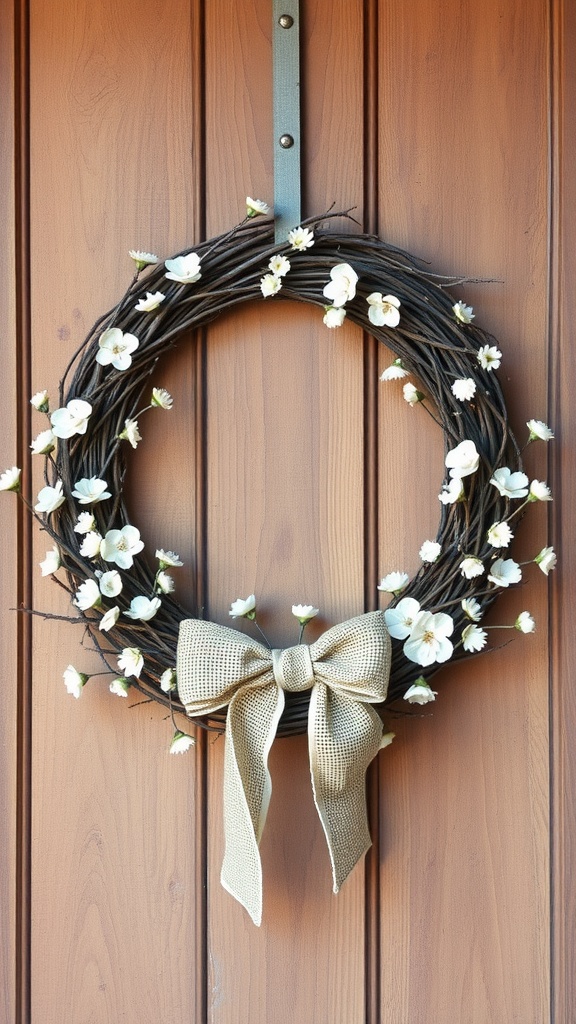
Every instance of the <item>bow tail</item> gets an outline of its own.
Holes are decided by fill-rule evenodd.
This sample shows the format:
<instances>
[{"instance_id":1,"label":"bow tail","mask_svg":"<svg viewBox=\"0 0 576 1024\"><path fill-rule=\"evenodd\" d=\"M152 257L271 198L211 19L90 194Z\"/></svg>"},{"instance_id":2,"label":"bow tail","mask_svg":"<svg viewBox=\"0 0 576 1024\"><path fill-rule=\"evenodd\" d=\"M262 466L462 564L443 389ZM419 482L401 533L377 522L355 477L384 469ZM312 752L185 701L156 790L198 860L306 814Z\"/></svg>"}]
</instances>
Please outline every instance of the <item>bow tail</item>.
<instances>
[{"instance_id":1,"label":"bow tail","mask_svg":"<svg viewBox=\"0 0 576 1024\"><path fill-rule=\"evenodd\" d=\"M341 695L317 680L311 694L308 729L310 766L315 803L325 834L332 866L333 890L336 894L351 871L371 845L366 802L366 771L379 749L383 731L382 721L371 706Z\"/></svg>"},{"instance_id":2,"label":"bow tail","mask_svg":"<svg viewBox=\"0 0 576 1024\"><path fill-rule=\"evenodd\" d=\"M267 767L268 756L284 705L284 693L274 682L258 688L243 686L233 697L229 706L226 725L224 768L224 817L225 851L221 874L221 882L225 889L243 905L256 925L260 925L262 914L262 872L259 844L267 813L272 789L270 774Z\"/></svg>"}]
</instances>

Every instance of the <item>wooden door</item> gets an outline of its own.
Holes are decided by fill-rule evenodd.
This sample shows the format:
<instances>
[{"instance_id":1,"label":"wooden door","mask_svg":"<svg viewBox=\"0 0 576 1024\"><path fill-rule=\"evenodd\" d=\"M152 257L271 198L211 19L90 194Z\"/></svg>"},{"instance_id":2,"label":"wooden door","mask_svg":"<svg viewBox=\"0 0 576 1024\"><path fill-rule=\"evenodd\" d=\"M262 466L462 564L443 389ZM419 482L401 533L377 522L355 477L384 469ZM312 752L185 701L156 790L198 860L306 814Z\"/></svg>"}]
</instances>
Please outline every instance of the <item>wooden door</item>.
<instances>
[{"instance_id":1,"label":"wooden door","mask_svg":"<svg viewBox=\"0 0 576 1024\"><path fill-rule=\"evenodd\" d=\"M374 847L337 897L332 895L328 860L311 796L304 738L277 741L270 757L275 791L263 843L265 915L259 931L220 886L222 740L203 734L186 758L167 755L171 729L160 707L114 698L97 678L76 703L61 684L64 666L98 667L79 626L10 611L19 605L69 614L67 601L37 570L47 545L7 495L2 495L2 649L4 681L2 728L2 1009L5 1022L141 1022L355 1024L540 1024L571 1019L575 1005L569 945L574 933L574 899L569 884L574 835L571 652L569 520L573 367L571 301L574 261L573 139L575 18L569 3L444 0L333 3L302 0L303 215L352 206L360 224L429 261L434 271L492 279L458 291L504 348L503 381L514 428L522 439L529 416L553 422L559 440L527 454L534 477L552 477L557 497L549 515L563 558L548 606L546 580L534 569L524 590L502 597L492 621L508 621L528 606L539 623L537 633L439 675L434 713L395 722L396 741L379 758L368 780ZM2 425L6 465L23 464L30 494L39 481L29 458L31 393L46 387L55 396L60 372L96 317L113 304L129 281L128 249L150 249L165 257L240 220L246 194L272 199L271 4L267 1L20 2L2 9L2 219L5 227ZM176 399L131 459L129 497L147 542L179 551L185 562L178 589L223 623L232 599L256 591L264 625L276 644L293 643L292 602L315 602L325 625L377 605L377 577L393 567L416 571L418 546L436 530L443 440L425 414L404 404L400 389L376 384L388 356L352 327L328 332L306 308L274 302L249 305L166 357L157 379ZM547 509L541 506L522 524L517 551L527 561L546 543Z\"/></svg>"}]
</instances>

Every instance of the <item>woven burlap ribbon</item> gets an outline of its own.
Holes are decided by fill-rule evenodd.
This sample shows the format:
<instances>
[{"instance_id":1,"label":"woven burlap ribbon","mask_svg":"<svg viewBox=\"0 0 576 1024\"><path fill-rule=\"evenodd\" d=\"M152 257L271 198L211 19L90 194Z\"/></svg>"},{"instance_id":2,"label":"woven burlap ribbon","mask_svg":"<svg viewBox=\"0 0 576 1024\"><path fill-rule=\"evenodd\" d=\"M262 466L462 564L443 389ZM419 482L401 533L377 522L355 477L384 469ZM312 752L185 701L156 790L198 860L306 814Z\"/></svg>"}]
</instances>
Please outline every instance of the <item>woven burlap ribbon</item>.
<instances>
[{"instance_id":1,"label":"woven burlap ribbon","mask_svg":"<svg viewBox=\"0 0 576 1024\"><path fill-rule=\"evenodd\" d=\"M335 893L370 845L365 792L365 773L380 746L383 731L380 717L370 705L385 700L390 668L390 641L382 612L370 612L330 628L313 644L271 651L239 631L207 621L190 619L181 622L177 658L177 677L180 698L190 716L208 715L228 704L225 741L224 796L225 852L221 876L222 884L247 910L255 923L260 925L262 910L262 871L259 847L272 789L267 759L284 706L284 692L311 690L308 719L309 758L314 798L329 848Z\"/></svg>"}]
</instances>

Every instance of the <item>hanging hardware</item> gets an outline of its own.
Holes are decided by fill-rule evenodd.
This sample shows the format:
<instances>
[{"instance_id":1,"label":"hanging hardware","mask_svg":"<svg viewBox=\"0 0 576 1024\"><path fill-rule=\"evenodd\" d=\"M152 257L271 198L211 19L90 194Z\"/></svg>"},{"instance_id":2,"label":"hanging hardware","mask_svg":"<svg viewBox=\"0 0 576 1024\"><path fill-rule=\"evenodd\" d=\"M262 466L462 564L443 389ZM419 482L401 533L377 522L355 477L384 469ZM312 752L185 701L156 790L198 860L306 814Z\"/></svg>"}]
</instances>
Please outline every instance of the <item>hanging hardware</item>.
<instances>
[{"instance_id":1,"label":"hanging hardware","mask_svg":"<svg viewBox=\"0 0 576 1024\"><path fill-rule=\"evenodd\" d=\"M273 0L273 46L274 190L275 238L277 242L285 241L290 230L300 225L301 219L300 113L299 0Z\"/></svg>"}]
</instances>

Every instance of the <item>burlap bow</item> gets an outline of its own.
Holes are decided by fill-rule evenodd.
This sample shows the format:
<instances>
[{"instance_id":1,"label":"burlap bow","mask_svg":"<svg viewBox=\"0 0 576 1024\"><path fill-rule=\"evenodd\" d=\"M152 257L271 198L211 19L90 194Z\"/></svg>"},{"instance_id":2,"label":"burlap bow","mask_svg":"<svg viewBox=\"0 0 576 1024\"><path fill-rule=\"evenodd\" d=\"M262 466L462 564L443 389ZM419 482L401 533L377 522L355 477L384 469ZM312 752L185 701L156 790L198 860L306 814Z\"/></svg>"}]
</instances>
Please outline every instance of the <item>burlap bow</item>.
<instances>
[{"instance_id":1,"label":"burlap bow","mask_svg":"<svg viewBox=\"0 0 576 1024\"><path fill-rule=\"evenodd\" d=\"M260 925L262 910L262 871L258 846L266 818L272 788L267 759L284 705L284 691L311 690L308 720L309 757L314 800L328 843L335 893L371 844L366 813L365 774L380 745L383 730L380 717L370 705L385 700L390 666L390 640L382 612L370 612L330 628L313 644L271 651L239 631L207 621L192 619L181 621L177 657L178 691L189 716L206 715L229 704L226 726L224 778L224 814L225 852L221 875L222 884L247 910L256 925Z\"/></svg>"}]
</instances>

